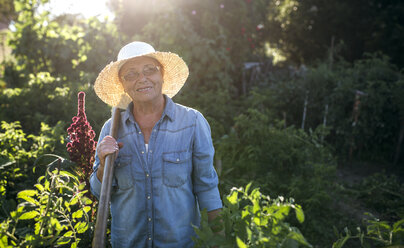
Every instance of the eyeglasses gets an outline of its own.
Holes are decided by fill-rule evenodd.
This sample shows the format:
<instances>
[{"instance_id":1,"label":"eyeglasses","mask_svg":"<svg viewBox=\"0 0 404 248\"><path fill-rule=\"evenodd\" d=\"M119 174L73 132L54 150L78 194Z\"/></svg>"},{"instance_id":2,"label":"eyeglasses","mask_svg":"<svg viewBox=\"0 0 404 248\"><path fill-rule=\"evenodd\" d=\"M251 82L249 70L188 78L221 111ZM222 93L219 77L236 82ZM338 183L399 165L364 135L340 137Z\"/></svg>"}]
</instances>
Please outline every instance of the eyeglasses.
<instances>
[{"instance_id":1,"label":"eyeglasses","mask_svg":"<svg viewBox=\"0 0 404 248\"><path fill-rule=\"evenodd\" d=\"M150 76L154 74L158 71L160 70L160 66L151 64L148 64L143 67L142 74L145 76ZM140 75L140 72L139 72L132 70L125 75L121 76L121 80L125 81L126 82L133 82L139 79Z\"/></svg>"}]
</instances>

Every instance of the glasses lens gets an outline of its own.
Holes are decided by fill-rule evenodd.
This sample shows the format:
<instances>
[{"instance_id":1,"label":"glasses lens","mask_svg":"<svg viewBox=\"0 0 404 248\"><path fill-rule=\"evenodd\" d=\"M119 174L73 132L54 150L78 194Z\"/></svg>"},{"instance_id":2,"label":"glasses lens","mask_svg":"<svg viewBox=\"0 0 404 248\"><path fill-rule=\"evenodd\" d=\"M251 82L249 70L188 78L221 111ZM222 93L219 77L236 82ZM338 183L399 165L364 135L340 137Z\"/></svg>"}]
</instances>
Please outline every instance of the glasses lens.
<instances>
[{"instance_id":1,"label":"glasses lens","mask_svg":"<svg viewBox=\"0 0 404 248\"><path fill-rule=\"evenodd\" d=\"M128 82L132 82L136 80L139 76L139 73L138 72L130 71L129 73L124 76L124 80Z\"/></svg>"},{"instance_id":2,"label":"glasses lens","mask_svg":"<svg viewBox=\"0 0 404 248\"><path fill-rule=\"evenodd\" d=\"M145 65L143 69L143 74L146 76L148 76L152 75L158 71L158 67L154 65L150 64L146 65Z\"/></svg>"},{"instance_id":3,"label":"glasses lens","mask_svg":"<svg viewBox=\"0 0 404 248\"><path fill-rule=\"evenodd\" d=\"M145 65L142 72L144 76L150 76L157 72L159 69L159 67L152 64L148 64L146 65ZM133 82L137 80L139 78L140 74L139 72L134 71L130 71L129 73L123 76L124 80L127 82Z\"/></svg>"}]
</instances>

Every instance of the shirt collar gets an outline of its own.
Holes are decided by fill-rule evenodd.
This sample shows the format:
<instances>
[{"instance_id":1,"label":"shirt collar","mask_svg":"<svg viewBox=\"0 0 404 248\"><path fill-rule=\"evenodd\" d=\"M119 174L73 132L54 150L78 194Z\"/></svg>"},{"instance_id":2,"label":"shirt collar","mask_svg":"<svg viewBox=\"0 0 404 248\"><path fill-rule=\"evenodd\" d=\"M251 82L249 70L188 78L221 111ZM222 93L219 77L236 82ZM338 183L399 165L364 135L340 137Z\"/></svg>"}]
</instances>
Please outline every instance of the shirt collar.
<instances>
[{"instance_id":1,"label":"shirt collar","mask_svg":"<svg viewBox=\"0 0 404 248\"><path fill-rule=\"evenodd\" d=\"M166 105L162 115L163 117L166 116L172 121L174 121L175 104L172 100L171 98L166 95L164 95L166 101ZM123 117L123 123L124 123L128 120L133 123L135 123L135 121L132 113L133 103L132 101L128 106L124 112Z\"/></svg>"},{"instance_id":2,"label":"shirt collar","mask_svg":"<svg viewBox=\"0 0 404 248\"><path fill-rule=\"evenodd\" d=\"M166 101L166 105L165 108L163 112L163 117L166 116L172 121L174 121L175 114L174 116L175 110L175 104L172 100L171 98L166 95L164 95Z\"/></svg>"}]
</instances>

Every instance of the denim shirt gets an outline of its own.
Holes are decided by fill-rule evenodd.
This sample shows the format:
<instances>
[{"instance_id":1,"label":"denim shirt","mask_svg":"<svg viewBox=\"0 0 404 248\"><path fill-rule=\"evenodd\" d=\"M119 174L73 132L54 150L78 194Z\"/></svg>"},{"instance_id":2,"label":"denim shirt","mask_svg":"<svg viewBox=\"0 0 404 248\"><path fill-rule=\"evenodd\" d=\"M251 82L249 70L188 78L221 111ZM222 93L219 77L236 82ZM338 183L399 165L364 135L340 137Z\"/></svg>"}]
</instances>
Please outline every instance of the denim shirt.
<instances>
[{"instance_id":1,"label":"denim shirt","mask_svg":"<svg viewBox=\"0 0 404 248\"><path fill-rule=\"evenodd\" d=\"M200 226L200 210L206 208L208 212L221 208L222 204L217 186L218 182L217 174L213 166L214 151L209 124L199 111L175 103L165 95L166 105L161 118L155 125L150 136L147 153L145 147L144 137L131 112L133 102L128 107L121 115L117 141L124 144L120 150L115 165L110 207L112 219L111 230L111 242L113 247L192 247L193 243L191 237L196 235L191 225ZM99 199L101 184L96 175L99 164L97 153L94 167L94 171L90 178L91 191ZM110 132L111 118L103 126L99 139L101 140Z\"/></svg>"}]
</instances>

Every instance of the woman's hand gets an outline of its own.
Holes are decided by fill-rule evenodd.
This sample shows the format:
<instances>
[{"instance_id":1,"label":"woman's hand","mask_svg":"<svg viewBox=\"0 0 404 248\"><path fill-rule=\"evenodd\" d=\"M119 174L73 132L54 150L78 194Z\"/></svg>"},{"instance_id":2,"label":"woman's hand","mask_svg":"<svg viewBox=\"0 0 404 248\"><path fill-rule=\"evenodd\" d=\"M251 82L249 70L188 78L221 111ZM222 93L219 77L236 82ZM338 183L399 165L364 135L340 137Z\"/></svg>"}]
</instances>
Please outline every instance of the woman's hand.
<instances>
[{"instance_id":1,"label":"woman's hand","mask_svg":"<svg viewBox=\"0 0 404 248\"><path fill-rule=\"evenodd\" d=\"M107 155L117 152L118 155L119 149L123 147L123 143L121 142L117 143L115 139L111 136L105 136L101 142L97 145L97 154L100 161L100 164L97 170L97 175L98 179L102 182L103 173L105 164L105 159Z\"/></svg>"}]
</instances>

